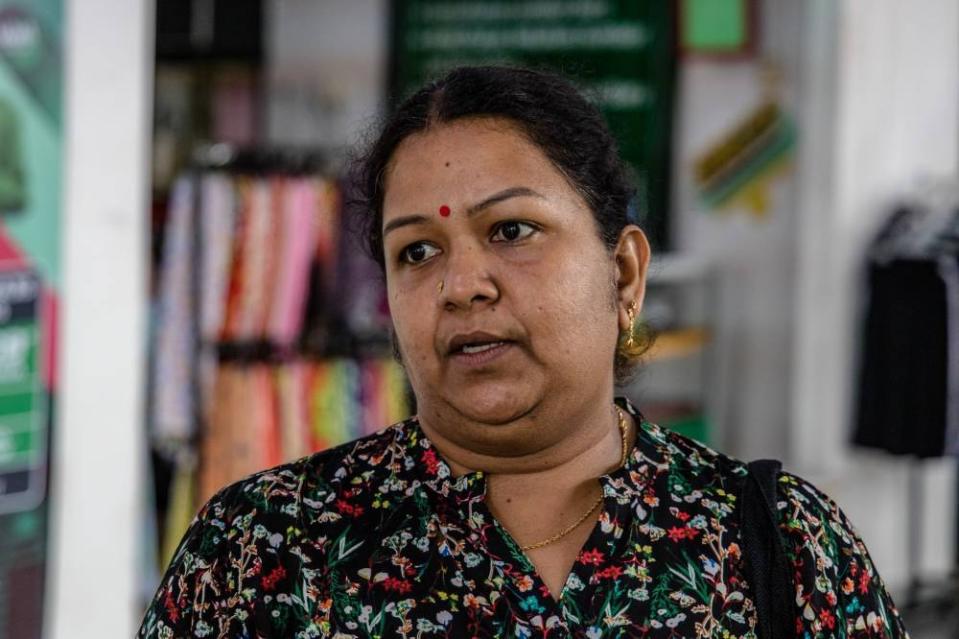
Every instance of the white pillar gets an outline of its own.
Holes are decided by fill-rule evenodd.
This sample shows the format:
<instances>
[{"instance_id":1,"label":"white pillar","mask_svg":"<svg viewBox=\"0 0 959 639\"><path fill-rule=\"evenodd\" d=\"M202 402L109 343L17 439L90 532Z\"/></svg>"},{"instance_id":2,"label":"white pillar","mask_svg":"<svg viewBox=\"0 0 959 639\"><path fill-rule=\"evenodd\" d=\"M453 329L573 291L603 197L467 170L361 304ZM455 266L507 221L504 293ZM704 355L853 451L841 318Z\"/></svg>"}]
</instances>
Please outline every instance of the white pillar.
<instances>
[{"instance_id":1,"label":"white pillar","mask_svg":"<svg viewBox=\"0 0 959 639\"><path fill-rule=\"evenodd\" d=\"M47 637L75 639L132 636L139 619L138 563L143 520L144 460L143 401L148 251L148 165L153 57L153 4L148 0L66 0L66 39L64 247L61 371L52 462L50 566L46 604Z\"/></svg>"}]
</instances>

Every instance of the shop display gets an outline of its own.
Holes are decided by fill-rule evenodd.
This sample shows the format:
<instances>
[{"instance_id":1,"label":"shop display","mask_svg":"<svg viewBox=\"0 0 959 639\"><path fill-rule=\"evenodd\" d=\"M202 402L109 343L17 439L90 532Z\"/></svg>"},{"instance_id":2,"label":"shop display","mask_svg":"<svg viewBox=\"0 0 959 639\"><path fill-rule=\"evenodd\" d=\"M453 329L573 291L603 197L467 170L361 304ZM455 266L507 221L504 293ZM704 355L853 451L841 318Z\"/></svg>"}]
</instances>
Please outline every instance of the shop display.
<instances>
[{"instance_id":1,"label":"shop display","mask_svg":"<svg viewBox=\"0 0 959 639\"><path fill-rule=\"evenodd\" d=\"M286 364L224 364L217 367L209 415L201 440L198 503L206 502L219 489L248 475L360 437L408 416L405 381L400 365L390 359L361 360L349 359L331 359L318 361L298 361Z\"/></svg>"},{"instance_id":2,"label":"shop display","mask_svg":"<svg viewBox=\"0 0 959 639\"><path fill-rule=\"evenodd\" d=\"M247 475L353 439L409 416L409 396L403 371L388 349L388 316L382 282L360 264L340 212L343 194L337 182L321 176L322 159L315 155L254 152L222 156L224 146L200 152L197 165L174 182L158 272L150 400L150 438L170 477L159 505L164 526L161 561L167 559L196 509L219 489Z\"/></svg>"},{"instance_id":3,"label":"shop display","mask_svg":"<svg viewBox=\"0 0 959 639\"><path fill-rule=\"evenodd\" d=\"M909 464L909 503L907 544L910 578L905 603L907 610L928 604L945 612L959 593L959 583L949 583L930 588L920 576L920 550L926 539L924 459L959 456L959 193L951 186L948 195L929 193L895 209L872 241L867 254L865 270L866 291L862 320L857 398L853 440L856 445L912 457ZM954 496L952 504L942 505L959 512Z\"/></svg>"},{"instance_id":4,"label":"shop display","mask_svg":"<svg viewBox=\"0 0 959 639\"><path fill-rule=\"evenodd\" d=\"M934 210L925 205L902 207L894 213L874 242L869 253L868 272L868 302L865 310L855 443L902 455L911 455L921 458L959 455L959 212Z\"/></svg>"}]
</instances>

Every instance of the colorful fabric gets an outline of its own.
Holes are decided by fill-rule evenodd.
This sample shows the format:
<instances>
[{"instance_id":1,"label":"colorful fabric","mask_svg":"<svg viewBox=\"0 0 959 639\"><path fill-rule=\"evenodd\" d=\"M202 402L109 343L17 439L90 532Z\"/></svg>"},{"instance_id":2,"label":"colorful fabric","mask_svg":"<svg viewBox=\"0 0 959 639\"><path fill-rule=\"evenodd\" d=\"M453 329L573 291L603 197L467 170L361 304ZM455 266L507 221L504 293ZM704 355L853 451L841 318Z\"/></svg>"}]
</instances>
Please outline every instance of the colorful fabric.
<instances>
[{"instance_id":1,"label":"colorful fabric","mask_svg":"<svg viewBox=\"0 0 959 639\"><path fill-rule=\"evenodd\" d=\"M278 212L282 219L279 231L279 246L277 264L278 272L273 280L275 288L267 337L282 349L291 349L301 333L309 288L310 262L314 253L319 222L317 211L317 185L313 179L300 178L285 180L281 194L282 202Z\"/></svg>"},{"instance_id":2,"label":"colorful fabric","mask_svg":"<svg viewBox=\"0 0 959 639\"><path fill-rule=\"evenodd\" d=\"M744 565L736 497L746 472L743 464L648 422L623 398L616 400L641 426L626 465L601 478L606 501L594 529L574 565L558 601L554 600L532 565L484 504L485 476L479 471L455 478L413 417L360 440L249 477L220 491L201 510L179 548L144 619L138 637L331 637L340 638L404 637L633 638L754 637L755 609ZM900 618L860 539L836 505L805 481L784 472L779 479L780 526L795 585L797 638L906 638Z\"/></svg>"},{"instance_id":3,"label":"colorful fabric","mask_svg":"<svg viewBox=\"0 0 959 639\"><path fill-rule=\"evenodd\" d=\"M222 325L227 296L232 256L232 242L237 214L237 195L232 177L223 172L212 172L202 176L200 202L201 245L196 247L200 254L200 306L199 310L201 339L206 343L213 343L218 339ZM190 256L181 256L177 259L191 260Z\"/></svg>"}]
</instances>

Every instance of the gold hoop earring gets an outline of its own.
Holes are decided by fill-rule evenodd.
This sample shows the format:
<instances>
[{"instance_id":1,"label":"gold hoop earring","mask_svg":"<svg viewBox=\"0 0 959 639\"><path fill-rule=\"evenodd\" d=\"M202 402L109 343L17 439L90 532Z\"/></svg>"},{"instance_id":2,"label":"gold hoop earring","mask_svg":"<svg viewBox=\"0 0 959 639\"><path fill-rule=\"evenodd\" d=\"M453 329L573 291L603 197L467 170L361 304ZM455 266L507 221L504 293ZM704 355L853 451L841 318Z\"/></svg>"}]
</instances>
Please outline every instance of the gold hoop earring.
<instances>
[{"instance_id":1,"label":"gold hoop earring","mask_svg":"<svg viewBox=\"0 0 959 639\"><path fill-rule=\"evenodd\" d=\"M627 306L627 314L629 322L627 337L625 344L626 349L631 349L635 346L634 339L634 329L635 313L636 303L631 301Z\"/></svg>"}]
</instances>

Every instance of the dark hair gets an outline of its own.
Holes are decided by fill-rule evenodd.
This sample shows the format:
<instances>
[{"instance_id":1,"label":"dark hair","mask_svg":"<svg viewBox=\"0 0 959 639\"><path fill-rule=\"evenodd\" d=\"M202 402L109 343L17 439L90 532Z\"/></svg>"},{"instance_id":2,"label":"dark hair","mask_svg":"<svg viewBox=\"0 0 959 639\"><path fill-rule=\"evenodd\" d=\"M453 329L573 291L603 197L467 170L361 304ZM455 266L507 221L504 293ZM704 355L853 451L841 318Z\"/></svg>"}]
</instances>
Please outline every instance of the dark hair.
<instances>
[{"instance_id":1,"label":"dark hair","mask_svg":"<svg viewBox=\"0 0 959 639\"><path fill-rule=\"evenodd\" d=\"M443 77L426 85L400 104L390 116L366 154L355 166L353 186L356 190L354 204L361 212L361 231L371 257L385 270L382 227L385 174L397 147L409 136L427 130L432 126L468 118L501 118L510 121L538 147L584 199L593 214L600 236L608 250L613 251L622 230L629 222L627 212L636 193L627 167L619 155L617 144L598 108L588 100L565 77L545 71L511 67L482 66L456 68ZM616 371L617 379L624 380L650 340L633 338L637 345L624 355L625 361L619 362L622 348L618 349Z\"/></svg>"}]
</instances>

